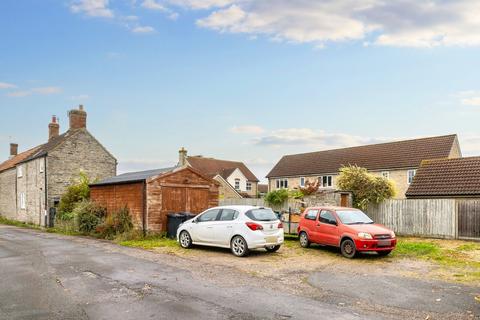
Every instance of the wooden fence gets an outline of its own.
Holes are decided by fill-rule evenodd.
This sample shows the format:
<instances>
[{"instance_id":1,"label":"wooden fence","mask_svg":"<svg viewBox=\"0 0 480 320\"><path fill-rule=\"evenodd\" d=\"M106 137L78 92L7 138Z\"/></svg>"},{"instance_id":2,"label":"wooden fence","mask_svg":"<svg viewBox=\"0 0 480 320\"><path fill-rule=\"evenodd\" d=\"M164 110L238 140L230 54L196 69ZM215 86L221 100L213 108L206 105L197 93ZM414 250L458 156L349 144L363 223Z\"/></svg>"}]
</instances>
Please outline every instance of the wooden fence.
<instances>
[{"instance_id":1,"label":"wooden fence","mask_svg":"<svg viewBox=\"0 0 480 320\"><path fill-rule=\"evenodd\" d=\"M377 205L373 205L368 208L367 213L376 223L382 224L392 229L397 233L401 235L421 236L443 238L480 239L480 201L472 200L440 199L406 199L404 200L387 200Z\"/></svg>"}]
</instances>

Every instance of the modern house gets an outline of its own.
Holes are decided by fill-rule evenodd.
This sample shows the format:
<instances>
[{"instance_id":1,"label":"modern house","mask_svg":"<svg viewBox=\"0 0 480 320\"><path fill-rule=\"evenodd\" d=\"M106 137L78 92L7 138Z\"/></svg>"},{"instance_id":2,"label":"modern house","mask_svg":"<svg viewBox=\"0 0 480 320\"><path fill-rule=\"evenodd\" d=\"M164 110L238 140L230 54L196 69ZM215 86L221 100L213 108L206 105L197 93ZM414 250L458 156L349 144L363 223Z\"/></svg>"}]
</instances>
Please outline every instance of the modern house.
<instances>
[{"instance_id":1,"label":"modern house","mask_svg":"<svg viewBox=\"0 0 480 320\"><path fill-rule=\"evenodd\" d=\"M83 172L93 179L102 179L116 175L117 161L107 150L87 129L87 114L81 105L79 108L69 111L69 130L60 135L60 126L55 115L48 127L48 142L18 154L18 144L10 144L10 159L0 164L0 215L12 219L41 225L45 225L47 214L50 208L56 207L59 203L61 196L74 179L78 177L79 173Z\"/></svg>"},{"instance_id":2,"label":"modern house","mask_svg":"<svg viewBox=\"0 0 480 320\"><path fill-rule=\"evenodd\" d=\"M423 160L434 159L447 159L458 158L462 156L457 134L416 139L330 150L284 156L267 175L269 182L269 191L283 188L294 189L304 186L307 181L311 182L318 181L321 189L336 189L336 181L341 167L349 165L355 165L366 168L372 173L392 180L396 186L397 198L405 198L405 193L414 179L416 172Z\"/></svg>"},{"instance_id":3,"label":"modern house","mask_svg":"<svg viewBox=\"0 0 480 320\"><path fill-rule=\"evenodd\" d=\"M219 198L218 194L219 182L203 175L192 167L185 166L138 172L127 173L91 184L91 199L106 208L108 214L125 207L129 209L135 227L146 231L161 232L167 230L167 213L187 212L197 214L211 207L218 206Z\"/></svg>"},{"instance_id":4,"label":"modern house","mask_svg":"<svg viewBox=\"0 0 480 320\"><path fill-rule=\"evenodd\" d=\"M473 198L480 199L480 157L468 157L456 159L449 159L427 160L423 161L412 183L406 193L406 197L410 199L429 198L427 199L438 198Z\"/></svg>"},{"instance_id":5,"label":"modern house","mask_svg":"<svg viewBox=\"0 0 480 320\"><path fill-rule=\"evenodd\" d=\"M179 166L190 166L207 176L212 178L220 183L219 197L222 199L258 197L258 184L259 180L243 162L222 160L200 156L188 156L186 151L183 147L179 152Z\"/></svg>"}]
</instances>

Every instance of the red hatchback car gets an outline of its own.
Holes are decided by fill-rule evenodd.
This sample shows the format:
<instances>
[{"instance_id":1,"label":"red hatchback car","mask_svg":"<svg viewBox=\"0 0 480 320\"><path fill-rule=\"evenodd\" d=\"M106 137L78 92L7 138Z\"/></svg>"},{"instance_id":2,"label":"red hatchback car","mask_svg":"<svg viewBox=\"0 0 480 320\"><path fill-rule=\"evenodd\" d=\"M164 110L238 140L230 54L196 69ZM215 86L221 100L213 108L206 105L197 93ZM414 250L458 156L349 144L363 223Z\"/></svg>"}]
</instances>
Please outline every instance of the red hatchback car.
<instances>
[{"instance_id":1,"label":"red hatchback car","mask_svg":"<svg viewBox=\"0 0 480 320\"><path fill-rule=\"evenodd\" d=\"M355 257L358 252L374 251L383 256L389 254L395 247L397 242L395 234L393 231L381 225L375 223L364 213L360 210L352 208L340 207L312 207L306 209L303 214L299 223L298 231L301 247L308 247L312 243L339 247L343 256L350 258Z\"/></svg>"}]
</instances>

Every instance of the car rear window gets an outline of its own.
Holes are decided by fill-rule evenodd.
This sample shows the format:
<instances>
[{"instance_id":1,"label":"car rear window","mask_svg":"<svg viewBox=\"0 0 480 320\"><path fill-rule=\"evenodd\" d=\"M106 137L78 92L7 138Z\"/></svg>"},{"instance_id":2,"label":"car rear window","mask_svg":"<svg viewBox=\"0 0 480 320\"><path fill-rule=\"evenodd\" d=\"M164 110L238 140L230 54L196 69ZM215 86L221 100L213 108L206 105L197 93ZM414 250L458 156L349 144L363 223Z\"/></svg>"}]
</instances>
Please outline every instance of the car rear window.
<instances>
[{"instance_id":1,"label":"car rear window","mask_svg":"<svg viewBox=\"0 0 480 320\"><path fill-rule=\"evenodd\" d=\"M273 221L278 220L278 218L276 214L270 209L263 208L261 209L253 209L247 212L246 213L245 215L249 218L256 221Z\"/></svg>"}]
</instances>

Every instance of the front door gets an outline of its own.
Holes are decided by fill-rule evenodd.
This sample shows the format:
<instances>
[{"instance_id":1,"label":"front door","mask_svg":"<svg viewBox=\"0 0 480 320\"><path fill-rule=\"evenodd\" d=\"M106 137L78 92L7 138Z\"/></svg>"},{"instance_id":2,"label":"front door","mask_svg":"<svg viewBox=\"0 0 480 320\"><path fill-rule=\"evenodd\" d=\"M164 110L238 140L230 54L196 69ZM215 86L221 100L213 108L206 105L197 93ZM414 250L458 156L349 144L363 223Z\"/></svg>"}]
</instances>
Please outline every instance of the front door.
<instances>
[{"instance_id":1,"label":"front door","mask_svg":"<svg viewBox=\"0 0 480 320\"><path fill-rule=\"evenodd\" d=\"M339 242L339 235L337 223L336 219L334 215L331 211L326 210L322 210L320 213L316 229L318 238L320 243L328 245L333 245L337 246Z\"/></svg>"},{"instance_id":2,"label":"front door","mask_svg":"<svg viewBox=\"0 0 480 320\"><path fill-rule=\"evenodd\" d=\"M191 236L195 242L208 243L213 244L216 242L215 235L215 230L214 232L216 226L219 222L217 220L221 211L220 209L213 209L207 211L201 215L196 218L196 223L192 224L192 232Z\"/></svg>"}]
</instances>

